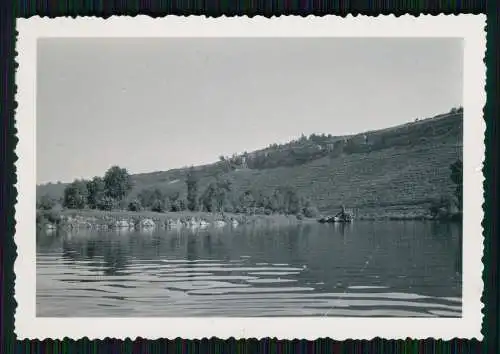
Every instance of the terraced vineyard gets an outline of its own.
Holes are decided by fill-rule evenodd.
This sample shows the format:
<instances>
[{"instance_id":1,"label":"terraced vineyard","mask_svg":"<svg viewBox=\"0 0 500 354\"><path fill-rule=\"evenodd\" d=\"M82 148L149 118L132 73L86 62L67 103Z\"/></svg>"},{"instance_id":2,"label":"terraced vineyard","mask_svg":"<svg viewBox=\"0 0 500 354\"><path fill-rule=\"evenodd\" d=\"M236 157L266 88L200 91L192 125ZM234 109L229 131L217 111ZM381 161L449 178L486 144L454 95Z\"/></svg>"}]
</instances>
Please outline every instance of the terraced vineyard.
<instances>
[{"instance_id":1,"label":"terraced vineyard","mask_svg":"<svg viewBox=\"0 0 500 354\"><path fill-rule=\"evenodd\" d=\"M329 212L339 209L342 204L356 209L365 216L385 214L390 215L408 215L409 213L427 210L432 200L438 199L443 195L451 195L453 187L451 183L449 165L457 159L457 146L450 144L443 144L442 146L430 145L426 147L416 147L404 150L393 148L368 154L353 154L334 159L324 158L302 166L260 171L244 171L233 173L238 189L257 188L266 189L270 192L276 187L285 183L296 187L300 194L309 196L322 212Z\"/></svg>"},{"instance_id":2,"label":"terraced vineyard","mask_svg":"<svg viewBox=\"0 0 500 354\"><path fill-rule=\"evenodd\" d=\"M328 213L338 209L342 205L356 209L359 215L368 216L396 215L405 216L420 214L427 210L432 201L452 194L453 187L450 177L450 164L462 157L462 127L463 117L461 113L448 114L387 129L364 133L348 137L349 141L355 143L354 147L340 152L330 152L319 158L300 165L260 169L241 168L226 173L219 163L197 167L200 178L200 190L204 189L217 175L222 175L231 179L235 190L242 192L248 189L260 190L265 193L271 193L277 186L293 186L301 195L309 197L322 213ZM185 177L187 170L177 169L164 172L157 172L133 176L135 186L130 196L131 199L144 188L158 188L168 191L177 191L184 197L186 193ZM37 195L47 194L57 197L62 196L65 184L51 184L37 187ZM343 139L335 136L335 141Z\"/></svg>"}]
</instances>

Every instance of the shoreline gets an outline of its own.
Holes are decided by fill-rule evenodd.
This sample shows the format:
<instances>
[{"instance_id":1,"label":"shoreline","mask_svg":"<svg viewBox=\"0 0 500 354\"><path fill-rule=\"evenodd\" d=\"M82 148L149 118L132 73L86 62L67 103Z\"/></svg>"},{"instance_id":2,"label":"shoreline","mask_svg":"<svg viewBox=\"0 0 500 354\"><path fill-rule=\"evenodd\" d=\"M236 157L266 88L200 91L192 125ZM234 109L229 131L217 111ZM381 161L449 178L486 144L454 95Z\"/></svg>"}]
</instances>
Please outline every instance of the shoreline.
<instances>
[{"instance_id":1,"label":"shoreline","mask_svg":"<svg viewBox=\"0 0 500 354\"><path fill-rule=\"evenodd\" d=\"M318 223L318 218L298 218L294 215L275 214L267 215L253 215L230 213L193 212L189 211L160 213L149 211L125 211L75 210L67 209L65 210L37 210L36 224L39 229L51 230L63 228L68 229L114 230L121 229L162 229L201 228L212 227L221 228L226 226L253 225L294 225L310 223ZM428 215L416 215L389 214L385 215L358 215L354 221L422 221L445 222L462 222L462 214L437 217L432 217Z\"/></svg>"},{"instance_id":2,"label":"shoreline","mask_svg":"<svg viewBox=\"0 0 500 354\"><path fill-rule=\"evenodd\" d=\"M458 213L457 214L443 215L444 216L433 217L429 215L386 215L374 217L375 216L361 216L356 219L362 221L425 221L448 222L462 222L462 215Z\"/></svg>"},{"instance_id":3,"label":"shoreline","mask_svg":"<svg viewBox=\"0 0 500 354\"><path fill-rule=\"evenodd\" d=\"M37 210L37 227L50 230L59 228L76 229L112 230L121 229L153 229L218 227L261 224L268 225L272 224L289 225L317 222L315 218L306 218L300 219L293 215L283 215L279 214L267 215L252 215L228 213L193 212L189 211L157 213L159 212L145 211L136 212L128 211L71 210L52 211Z\"/></svg>"}]
</instances>

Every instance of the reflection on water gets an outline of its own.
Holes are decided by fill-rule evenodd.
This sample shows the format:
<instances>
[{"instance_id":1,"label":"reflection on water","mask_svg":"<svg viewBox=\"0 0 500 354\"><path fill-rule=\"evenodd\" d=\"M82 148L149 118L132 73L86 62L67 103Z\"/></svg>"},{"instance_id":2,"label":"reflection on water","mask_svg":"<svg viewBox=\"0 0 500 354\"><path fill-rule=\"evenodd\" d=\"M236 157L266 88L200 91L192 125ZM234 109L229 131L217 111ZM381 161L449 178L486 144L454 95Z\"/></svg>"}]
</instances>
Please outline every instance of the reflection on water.
<instances>
[{"instance_id":1,"label":"reflection on water","mask_svg":"<svg viewBox=\"0 0 500 354\"><path fill-rule=\"evenodd\" d=\"M81 231L71 234L37 235L37 316L319 316L435 316L454 317L461 316L462 233L460 225L422 222L358 222L351 225L331 225L311 224L299 226L264 228L245 227L216 229L158 231L143 233L134 231L116 232Z\"/></svg>"}]
</instances>

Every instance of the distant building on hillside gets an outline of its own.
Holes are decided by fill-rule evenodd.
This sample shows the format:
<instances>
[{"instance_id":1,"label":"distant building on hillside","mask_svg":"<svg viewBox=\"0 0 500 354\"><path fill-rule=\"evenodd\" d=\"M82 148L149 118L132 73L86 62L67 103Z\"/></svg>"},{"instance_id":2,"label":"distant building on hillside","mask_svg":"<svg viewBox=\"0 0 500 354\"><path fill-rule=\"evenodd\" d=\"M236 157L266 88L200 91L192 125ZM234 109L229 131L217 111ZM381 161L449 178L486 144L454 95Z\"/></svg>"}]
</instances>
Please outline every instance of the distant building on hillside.
<instances>
[{"instance_id":1,"label":"distant building on hillside","mask_svg":"<svg viewBox=\"0 0 500 354\"><path fill-rule=\"evenodd\" d=\"M248 168L247 164L247 160L246 156L242 156L241 159L241 168L245 169Z\"/></svg>"}]
</instances>

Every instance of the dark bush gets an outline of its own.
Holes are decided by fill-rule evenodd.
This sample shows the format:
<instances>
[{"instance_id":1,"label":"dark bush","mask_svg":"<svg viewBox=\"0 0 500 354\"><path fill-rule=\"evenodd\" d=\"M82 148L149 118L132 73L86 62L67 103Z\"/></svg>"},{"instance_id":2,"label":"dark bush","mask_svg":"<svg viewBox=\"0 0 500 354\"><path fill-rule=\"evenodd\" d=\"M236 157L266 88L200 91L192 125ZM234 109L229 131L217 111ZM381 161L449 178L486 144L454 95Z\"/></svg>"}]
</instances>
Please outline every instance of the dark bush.
<instances>
[{"instance_id":1,"label":"dark bush","mask_svg":"<svg viewBox=\"0 0 500 354\"><path fill-rule=\"evenodd\" d=\"M174 201L173 201L170 206L170 210L173 212L178 212L183 210L182 207L182 201L178 199Z\"/></svg>"},{"instance_id":2,"label":"dark bush","mask_svg":"<svg viewBox=\"0 0 500 354\"><path fill-rule=\"evenodd\" d=\"M100 210L106 211L110 211L114 209L116 204L115 200L113 198L106 196L104 196L104 197L98 200L96 204L97 208Z\"/></svg>"},{"instance_id":3,"label":"dark bush","mask_svg":"<svg viewBox=\"0 0 500 354\"><path fill-rule=\"evenodd\" d=\"M183 211L187 210L187 201L183 199L180 199L176 201L179 203L179 211Z\"/></svg>"},{"instance_id":4,"label":"dark bush","mask_svg":"<svg viewBox=\"0 0 500 354\"><path fill-rule=\"evenodd\" d=\"M36 224L40 226L41 226L46 223L50 223L56 225L60 223L61 219L61 218L60 214L54 211L37 211L36 216Z\"/></svg>"},{"instance_id":5,"label":"dark bush","mask_svg":"<svg viewBox=\"0 0 500 354\"><path fill-rule=\"evenodd\" d=\"M87 205L88 195L87 182L83 180L76 180L70 184L65 188L64 193L64 197L63 204L66 208L73 209L84 209Z\"/></svg>"},{"instance_id":6,"label":"dark bush","mask_svg":"<svg viewBox=\"0 0 500 354\"><path fill-rule=\"evenodd\" d=\"M155 212L159 212L161 213L165 212L165 203L158 199L154 201L153 202L151 206L151 210Z\"/></svg>"},{"instance_id":7,"label":"dark bush","mask_svg":"<svg viewBox=\"0 0 500 354\"><path fill-rule=\"evenodd\" d=\"M447 218L452 214L451 211L451 199L447 197L443 196L442 195L439 199L432 202L430 207L429 208L429 213L431 217L436 218Z\"/></svg>"},{"instance_id":8,"label":"dark bush","mask_svg":"<svg viewBox=\"0 0 500 354\"><path fill-rule=\"evenodd\" d=\"M44 210L51 210L56 204L56 200L53 198L47 195L42 195L37 202L37 209Z\"/></svg>"},{"instance_id":9,"label":"dark bush","mask_svg":"<svg viewBox=\"0 0 500 354\"><path fill-rule=\"evenodd\" d=\"M36 224L38 225L42 225L47 221L45 217L44 218L44 213L37 211L36 214Z\"/></svg>"},{"instance_id":10,"label":"dark bush","mask_svg":"<svg viewBox=\"0 0 500 354\"><path fill-rule=\"evenodd\" d=\"M170 207L170 211L176 212L177 211L183 211L187 209L187 204L185 200L183 199L176 199L175 201L171 202Z\"/></svg>"},{"instance_id":11,"label":"dark bush","mask_svg":"<svg viewBox=\"0 0 500 354\"><path fill-rule=\"evenodd\" d=\"M309 207L304 208L303 213L305 217L310 218L317 217L319 214L319 212L317 208L312 206L307 206Z\"/></svg>"},{"instance_id":12,"label":"dark bush","mask_svg":"<svg viewBox=\"0 0 500 354\"><path fill-rule=\"evenodd\" d=\"M60 214L57 213L52 211L49 211L46 215L47 220L52 224L59 224L61 220L61 218Z\"/></svg>"},{"instance_id":13,"label":"dark bush","mask_svg":"<svg viewBox=\"0 0 500 354\"><path fill-rule=\"evenodd\" d=\"M198 176L196 176L194 168L191 168L188 173L186 181L187 187L187 203L186 207L191 211L194 211L198 209Z\"/></svg>"},{"instance_id":14,"label":"dark bush","mask_svg":"<svg viewBox=\"0 0 500 354\"><path fill-rule=\"evenodd\" d=\"M429 212L431 217L436 218L439 213L439 206L437 204L433 203L429 208Z\"/></svg>"},{"instance_id":15,"label":"dark bush","mask_svg":"<svg viewBox=\"0 0 500 354\"><path fill-rule=\"evenodd\" d=\"M142 206L139 200L135 199L131 201L130 201L128 205L128 210L131 211L140 211L142 210Z\"/></svg>"}]
</instances>

